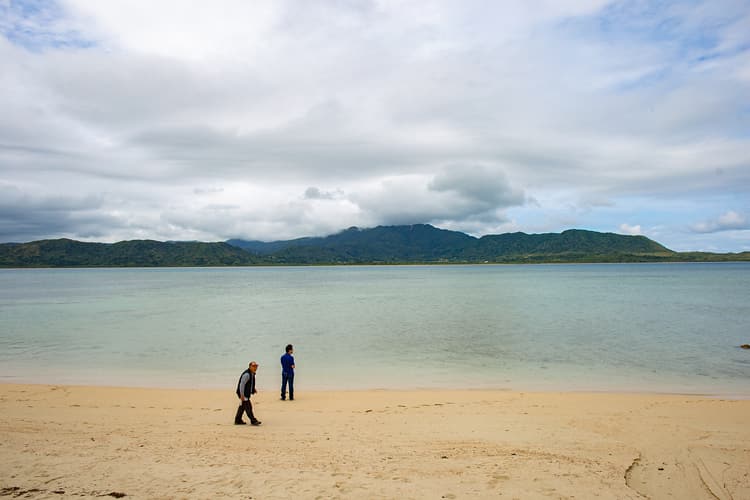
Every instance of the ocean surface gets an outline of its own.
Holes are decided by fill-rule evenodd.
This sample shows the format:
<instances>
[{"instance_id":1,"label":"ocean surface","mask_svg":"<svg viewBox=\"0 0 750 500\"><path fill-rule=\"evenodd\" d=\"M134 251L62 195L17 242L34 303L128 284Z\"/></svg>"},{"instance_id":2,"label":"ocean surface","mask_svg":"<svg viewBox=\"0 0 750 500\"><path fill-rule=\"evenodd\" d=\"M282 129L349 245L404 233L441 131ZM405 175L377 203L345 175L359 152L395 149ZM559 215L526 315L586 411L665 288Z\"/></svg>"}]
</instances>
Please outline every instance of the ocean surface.
<instances>
[{"instance_id":1,"label":"ocean surface","mask_svg":"<svg viewBox=\"0 0 750 500\"><path fill-rule=\"evenodd\" d=\"M737 347L750 341L750 263L713 263L709 264L628 264L207 268L108 269L0 269L0 382L16 382L233 389L239 375L251 360L259 361L258 382L260 390L277 391L280 380L279 359L287 343L294 343L297 368L296 391L330 389L489 388L519 390L575 390L691 393L750 398L750 351Z\"/></svg>"}]
</instances>

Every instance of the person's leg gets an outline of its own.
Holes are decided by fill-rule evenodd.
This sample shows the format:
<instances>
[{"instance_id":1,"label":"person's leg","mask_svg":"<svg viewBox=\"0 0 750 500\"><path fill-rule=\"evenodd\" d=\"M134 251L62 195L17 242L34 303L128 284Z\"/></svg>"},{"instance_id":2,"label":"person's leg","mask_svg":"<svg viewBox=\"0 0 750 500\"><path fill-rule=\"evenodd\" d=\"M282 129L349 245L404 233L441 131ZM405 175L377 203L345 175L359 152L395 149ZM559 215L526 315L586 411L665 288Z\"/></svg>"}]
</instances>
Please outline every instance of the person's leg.
<instances>
[{"instance_id":1,"label":"person's leg","mask_svg":"<svg viewBox=\"0 0 750 500\"><path fill-rule=\"evenodd\" d=\"M260 423L258 419L254 416L252 406L250 399L246 399L243 403L245 411L251 423L252 424L256 425Z\"/></svg>"},{"instance_id":2,"label":"person's leg","mask_svg":"<svg viewBox=\"0 0 750 500\"><path fill-rule=\"evenodd\" d=\"M285 401L286 395L286 388L288 380L288 375L286 372L282 372L282 376L281 395L281 399Z\"/></svg>"},{"instance_id":3,"label":"person's leg","mask_svg":"<svg viewBox=\"0 0 750 500\"><path fill-rule=\"evenodd\" d=\"M235 424L243 424L242 418L242 414L244 409L244 405L241 403L238 408L236 413L235 420L234 419Z\"/></svg>"},{"instance_id":4,"label":"person's leg","mask_svg":"<svg viewBox=\"0 0 750 500\"><path fill-rule=\"evenodd\" d=\"M289 393L289 398L290 400L294 400L294 375L293 373L288 375Z\"/></svg>"}]
</instances>

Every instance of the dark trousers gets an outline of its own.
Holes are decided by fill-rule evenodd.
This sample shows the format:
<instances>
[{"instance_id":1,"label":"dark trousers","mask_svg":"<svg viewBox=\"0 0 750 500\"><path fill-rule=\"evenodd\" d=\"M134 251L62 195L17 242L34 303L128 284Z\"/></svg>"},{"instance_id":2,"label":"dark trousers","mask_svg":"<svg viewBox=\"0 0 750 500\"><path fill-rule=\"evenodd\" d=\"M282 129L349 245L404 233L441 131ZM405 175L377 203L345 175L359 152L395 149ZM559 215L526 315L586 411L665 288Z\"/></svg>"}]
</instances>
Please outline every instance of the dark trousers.
<instances>
[{"instance_id":1,"label":"dark trousers","mask_svg":"<svg viewBox=\"0 0 750 500\"><path fill-rule=\"evenodd\" d=\"M243 409L252 423L257 420L254 416L252 406L250 399L245 399L247 400L242 401L240 405L237 410L235 418L235 422L238 422L242 420Z\"/></svg>"},{"instance_id":2,"label":"dark trousers","mask_svg":"<svg viewBox=\"0 0 750 500\"><path fill-rule=\"evenodd\" d=\"M289 399L292 400L294 399L294 373L290 373L282 372L281 399L286 399L286 388L288 383L289 395Z\"/></svg>"}]
</instances>

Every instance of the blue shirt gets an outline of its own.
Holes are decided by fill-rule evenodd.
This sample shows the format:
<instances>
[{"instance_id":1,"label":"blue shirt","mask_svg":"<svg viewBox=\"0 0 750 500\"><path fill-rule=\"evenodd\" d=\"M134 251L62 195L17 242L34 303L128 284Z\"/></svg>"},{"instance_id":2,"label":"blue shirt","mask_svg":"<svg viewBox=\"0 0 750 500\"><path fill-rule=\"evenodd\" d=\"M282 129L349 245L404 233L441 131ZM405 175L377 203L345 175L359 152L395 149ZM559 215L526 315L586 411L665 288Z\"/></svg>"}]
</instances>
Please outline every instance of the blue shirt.
<instances>
[{"instance_id":1,"label":"blue shirt","mask_svg":"<svg viewBox=\"0 0 750 500\"><path fill-rule=\"evenodd\" d=\"M295 364L294 358L291 354L287 353L280 358L283 373L294 374L293 364L294 366Z\"/></svg>"}]
</instances>

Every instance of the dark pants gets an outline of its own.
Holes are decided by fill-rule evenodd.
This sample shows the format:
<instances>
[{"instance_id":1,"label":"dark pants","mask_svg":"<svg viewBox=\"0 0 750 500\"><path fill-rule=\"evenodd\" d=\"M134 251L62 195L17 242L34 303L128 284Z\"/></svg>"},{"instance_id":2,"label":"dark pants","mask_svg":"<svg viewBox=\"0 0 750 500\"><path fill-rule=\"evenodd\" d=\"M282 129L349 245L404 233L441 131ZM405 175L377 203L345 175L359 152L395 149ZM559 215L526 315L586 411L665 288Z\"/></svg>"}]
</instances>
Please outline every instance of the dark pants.
<instances>
[{"instance_id":1,"label":"dark pants","mask_svg":"<svg viewBox=\"0 0 750 500\"><path fill-rule=\"evenodd\" d=\"M292 400L294 399L294 373L290 373L282 372L281 398L282 400L286 398L286 388L288 382L289 394L289 399Z\"/></svg>"},{"instance_id":2,"label":"dark pants","mask_svg":"<svg viewBox=\"0 0 750 500\"><path fill-rule=\"evenodd\" d=\"M257 420L254 416L253 412L252 405L249 399L245 399L247 400L242 401L237 411L235 418L235 422L238 422L242 420L242 414L244 410L251 422L255 422Z\"/></svg>"}]
</instances>

